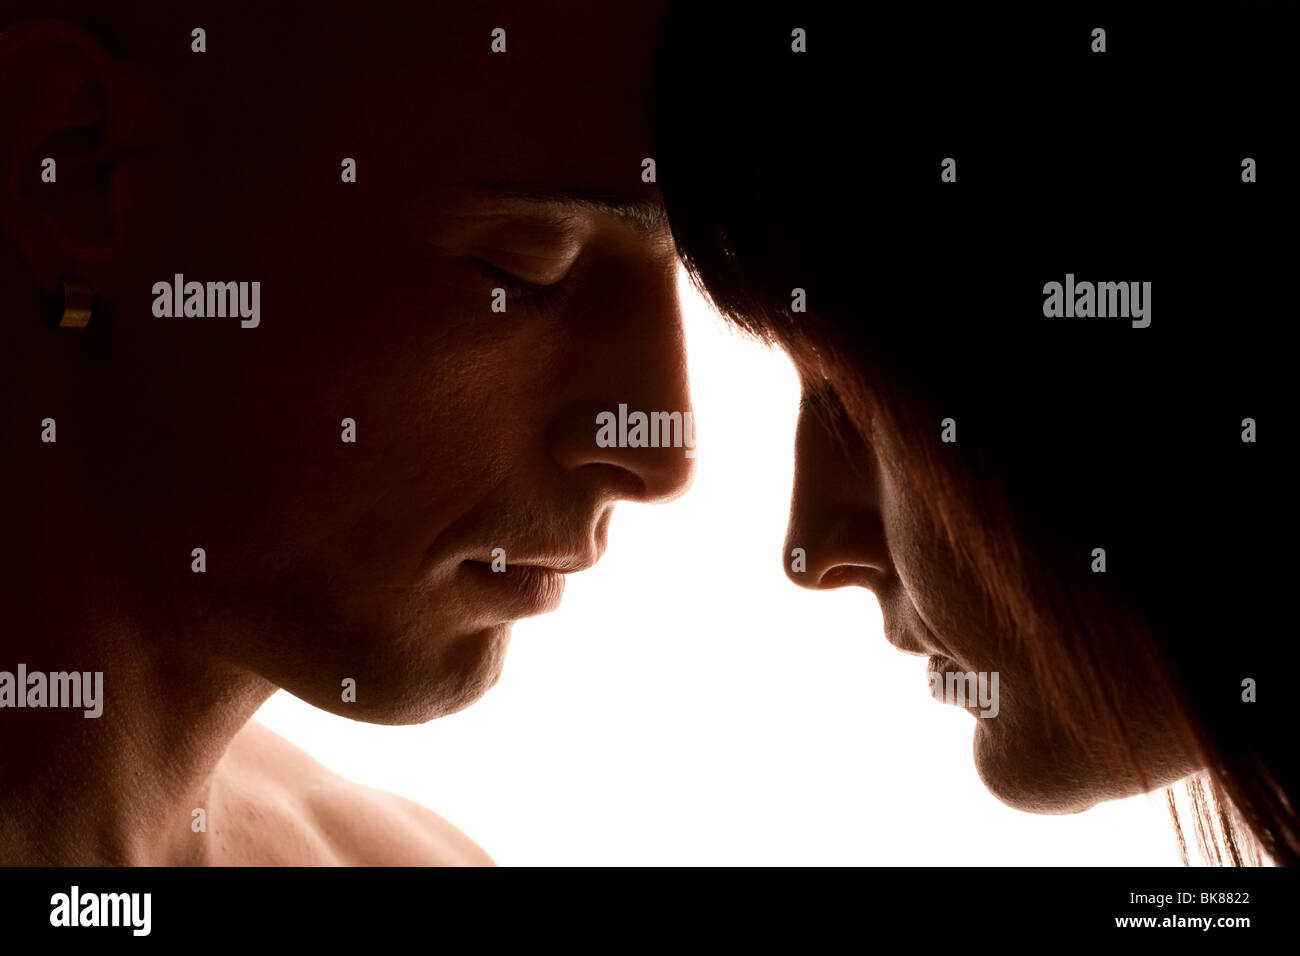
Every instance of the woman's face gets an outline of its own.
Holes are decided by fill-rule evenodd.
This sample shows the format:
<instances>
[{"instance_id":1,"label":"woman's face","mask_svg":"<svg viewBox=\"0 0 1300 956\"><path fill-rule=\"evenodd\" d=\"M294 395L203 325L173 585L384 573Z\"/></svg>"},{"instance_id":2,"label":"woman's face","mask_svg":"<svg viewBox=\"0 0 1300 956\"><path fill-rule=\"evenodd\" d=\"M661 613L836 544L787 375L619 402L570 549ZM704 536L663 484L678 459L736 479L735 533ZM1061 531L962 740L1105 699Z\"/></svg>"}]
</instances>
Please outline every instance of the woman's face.
<instances>
[{"instance_id":1,"label":"woman's face","mask_svg":"<svg viewBox=\"0 0 1300 956\"><path fill-rule=\"evenodd\" d=\"M899 440L877 429L874 445L860 437L869 430L854 428L831 388L805 382L805 397L798 420L793 501L785 548L787 575L797 584L815 589L859 585L872 591L880 602L886 639L901 650L931 658L927 675L918 674L918 690L927 685L953 703L959 674L976 675L965 692L965 708L975 716L974 758L981 780L1000 800L1018 809L1047 813L1075 812L1140 789L1136 780L1119 777L1100 755L1091 756L1065 733L1059 707L1042 696L1015 635L999 629L980 583L960 566L951 545L932 524L924 506L901 477ZM1151 708L1142 686L1120 697L1154 786L1175 780L1198 768L1177 743L1167 712ZM1124 683L1132 661L1104 661L1117 685ZM789 555L798 547L806 552L806 569L796 571Z\"/></svg>"}]
</instances>

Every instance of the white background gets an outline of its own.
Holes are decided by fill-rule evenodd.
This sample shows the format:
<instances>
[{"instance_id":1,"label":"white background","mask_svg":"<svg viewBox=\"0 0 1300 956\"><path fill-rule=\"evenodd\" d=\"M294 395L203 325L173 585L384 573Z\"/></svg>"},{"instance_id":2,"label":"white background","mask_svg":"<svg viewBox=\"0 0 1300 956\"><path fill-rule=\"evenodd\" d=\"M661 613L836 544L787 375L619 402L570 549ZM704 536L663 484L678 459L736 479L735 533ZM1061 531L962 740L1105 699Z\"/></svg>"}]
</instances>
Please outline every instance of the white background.
<instances>
[{"instance_id":1,"label":"white background","mask_svg":"<svg viewBox=\"0 0 1300 956\"><path fill-rule=\"evenodd\" d=\"M366 725L329 715L279 691L257 714L260 720L345 777L414 799L458 825L504 865L842 865L871 864L1178 865L1176 848L1161 794L1130 798L1067 817L1040 817L1008 809L982 788L971 758L973 716L929 698L924 659L902 655L885 642L876 600L861 588L812 593L787 582L780 551L788 509L798 385L787 359L732 332L683 284L699 448L696 484L685 497L667 506L618 505L605 558L595 569L570 578L560 611L516 624L508 661L499 685L467 711L414 728Z\"/></svg>"}]
</instances>

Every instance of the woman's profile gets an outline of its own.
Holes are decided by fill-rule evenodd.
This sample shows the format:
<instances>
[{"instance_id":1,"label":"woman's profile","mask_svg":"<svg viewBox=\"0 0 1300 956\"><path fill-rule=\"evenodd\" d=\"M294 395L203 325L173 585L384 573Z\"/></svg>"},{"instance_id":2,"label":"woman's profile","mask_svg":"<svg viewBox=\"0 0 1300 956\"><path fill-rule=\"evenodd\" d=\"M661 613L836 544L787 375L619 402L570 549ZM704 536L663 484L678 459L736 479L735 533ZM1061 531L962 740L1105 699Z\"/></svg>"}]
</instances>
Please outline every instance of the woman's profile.
<instances>
[{"instance_id":1,"label":"woman's profile","mask_svg":"<svg viewBox=\"0 0 1300 956\"><path fill-rule=\"evenodd\" d=\"M945 692L957 674L976 681L974 761L984 784L1005 803L1030 812L1066 813L1189 778L1197 810L1189 827L1214 862L1300 860L1295 722L1287 710L1292 639L1280 608L1289 533L1279 451L1289 439L1280 390L1278 324L1287 300L1288 256L1270 221L1288 195L1263 82L1259 110L1241 110L1214 94L1245 58L1262 69L1280 63L1276 24L1232 29L1193 8L1178 23L1154 25L1132 16L1108 19L1112 61L1079 17L1038 15L1035 46L989 11L938 6L872 18L869 29L851 30L840 13L795 5L763 15L722 6L706 16L680 5L661 59L660 159L665 200L680 252L695 281L731 322L789 353L803 381L791 518L782 556L790 579L811 589L860 585L876 592L891 644L927 657ZM1181 70L1208 48L1218 67L1206 73ZM1278 172L1268 193L1252 177L1257 160ZM1197 76L1171 91L1162 76Z\"/></svg>"}]
</instances>

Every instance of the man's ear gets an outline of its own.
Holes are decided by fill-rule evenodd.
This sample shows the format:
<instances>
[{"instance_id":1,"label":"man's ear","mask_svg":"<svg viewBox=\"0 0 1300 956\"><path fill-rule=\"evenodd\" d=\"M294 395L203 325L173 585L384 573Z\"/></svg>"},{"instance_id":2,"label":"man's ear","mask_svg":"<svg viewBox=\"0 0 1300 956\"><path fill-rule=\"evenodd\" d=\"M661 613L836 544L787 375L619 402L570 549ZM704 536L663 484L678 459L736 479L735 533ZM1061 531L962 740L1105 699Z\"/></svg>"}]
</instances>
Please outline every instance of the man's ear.
<instances>
[{"instance_id":1,"label":"man's ear","mask_svg":"<svg viewBox=\"0 0 1300 956\"><path fill-rule=\"evenodd\" d=\"M139 157L153 129L155 108L136 72L112 55L96 37L76 24L47 19L22 22L0 32L0 208L0 225L40 286L55 291L61 278L75 276L90 280L122 250L131 216L137 212L142 173Z\"/></svg>"}]
</instances>

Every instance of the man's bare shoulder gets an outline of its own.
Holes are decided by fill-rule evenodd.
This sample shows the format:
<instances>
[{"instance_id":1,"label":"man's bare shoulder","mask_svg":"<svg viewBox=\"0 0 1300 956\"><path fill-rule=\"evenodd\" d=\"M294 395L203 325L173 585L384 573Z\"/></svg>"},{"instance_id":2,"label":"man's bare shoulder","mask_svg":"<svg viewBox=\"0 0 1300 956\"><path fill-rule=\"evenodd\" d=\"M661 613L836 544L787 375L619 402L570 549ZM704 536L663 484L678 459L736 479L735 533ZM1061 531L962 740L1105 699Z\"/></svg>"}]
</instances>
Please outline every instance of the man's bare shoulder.
<instances>
[{"instance_id":1,"label":"man's bare shoulder","mask_svg":"<svg viewBox=\"0 0 1300 956\"><path fill-rule=\"evenodd\" d=\"M413 801L349 781L325 767L297 747L255 721L250 721L235 738L223 760L224 788L249 807L250 824L237 826L236 831L267 849L273 862L312 864L426 866L494 866L492 858L451 823ZM285 857L304 856L296 861ZM267 832L251 832L259 827Z\"/></svg>"}]
</instances>

